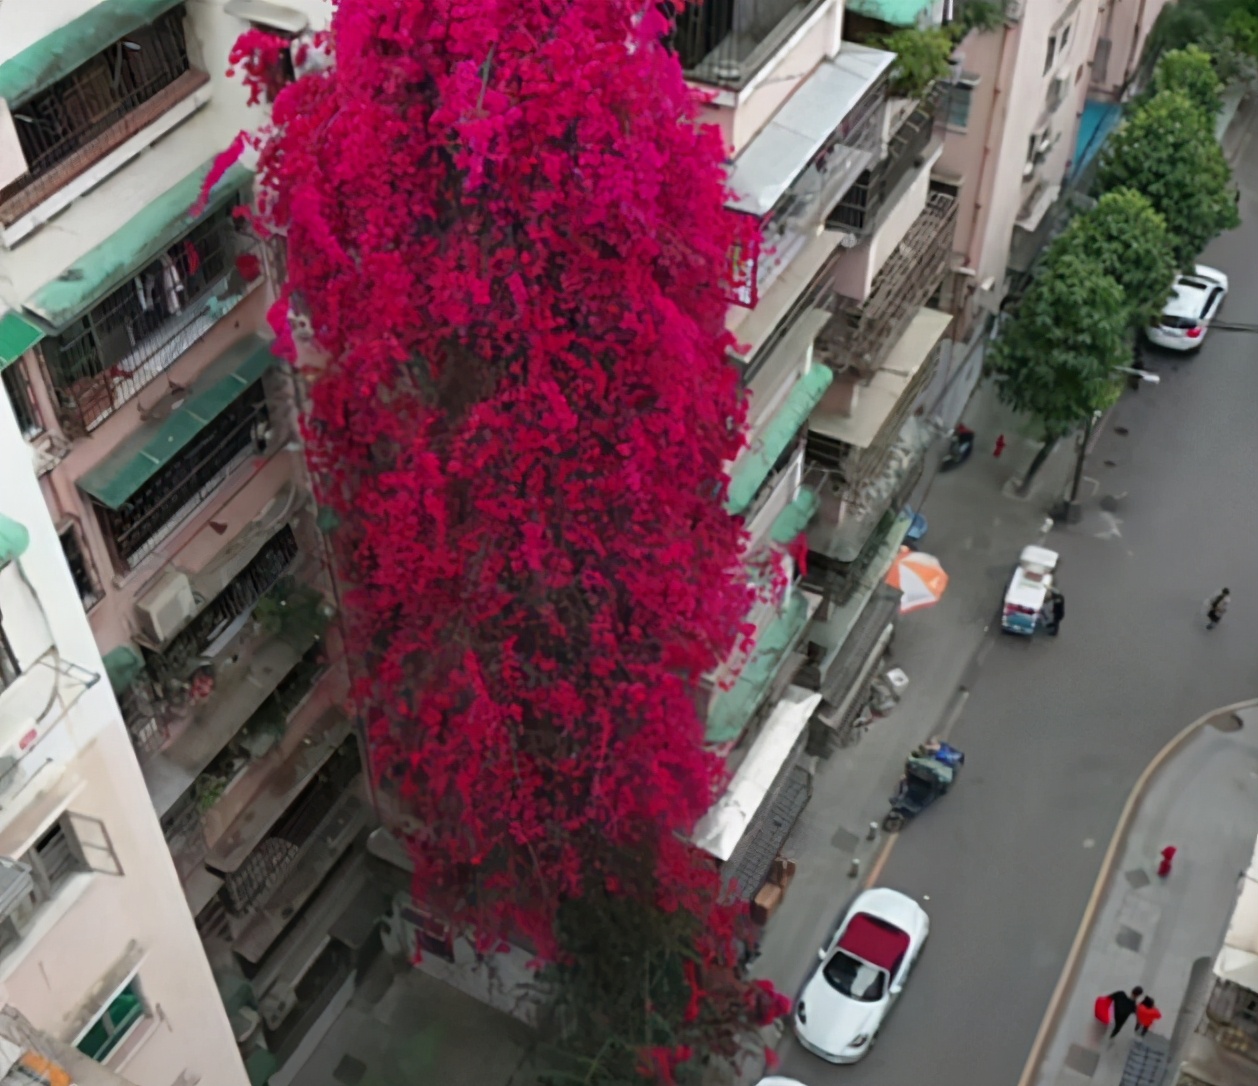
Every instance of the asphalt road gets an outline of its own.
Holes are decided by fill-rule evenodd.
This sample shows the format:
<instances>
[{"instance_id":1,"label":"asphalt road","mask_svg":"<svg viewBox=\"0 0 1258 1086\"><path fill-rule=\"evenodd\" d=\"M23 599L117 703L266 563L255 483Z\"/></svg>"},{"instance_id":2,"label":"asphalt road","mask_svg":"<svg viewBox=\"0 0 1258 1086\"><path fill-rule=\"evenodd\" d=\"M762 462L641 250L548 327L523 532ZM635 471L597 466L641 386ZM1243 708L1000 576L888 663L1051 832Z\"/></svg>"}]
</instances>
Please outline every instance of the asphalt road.
<instances>
[{"instance_id":1,"label":"asphalt road","mask_svg":"<svg viewBox=\"0 0 1258 1086\"><path fill-rule=\"evenodd\" d=\"M832 1067L785 1040L781 1073L811 1086L1015 1086L1076 929L1122 805L1143 767L1176 732L1209 709L1258 694L1258 333L1215 331L1196 356L1148 355L1162 382L1123 397L1090 459L1087 474L1098 482L1081 524L1053 529L1046 543L1062 554L1060 581L1068 606L1060 637L1028 640L987 632L973 666L969 701L952 737L969 758L956 789L901 834L878 881L922 899L933 921L930 942L870 1056L854 1067ZM1228 322L1258 324L1258 141L1251 142L1239 165L1244 226L1217 241L1201 259L1229 273L1232 288L1221 317ZM1225 584L1233 590L1233 605L1220 629L1207 633L1200 617L1203 600ZM959 485L961 473L941 478L925 510L935 527L947 521L949 487ZM1105 495L1119 499L1112 514L1099 508ZM1113 977L1115 988L1134 978Z\"/></svg>"}]
</instances>

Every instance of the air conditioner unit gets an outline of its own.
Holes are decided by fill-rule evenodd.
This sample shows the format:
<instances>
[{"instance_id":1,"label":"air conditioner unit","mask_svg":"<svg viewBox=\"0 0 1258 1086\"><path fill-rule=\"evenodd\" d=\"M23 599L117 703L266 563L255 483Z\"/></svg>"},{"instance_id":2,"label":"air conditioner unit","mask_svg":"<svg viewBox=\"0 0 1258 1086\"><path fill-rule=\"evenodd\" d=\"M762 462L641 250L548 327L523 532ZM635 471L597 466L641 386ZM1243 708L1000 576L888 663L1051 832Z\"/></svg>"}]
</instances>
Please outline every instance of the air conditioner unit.
<instances>
[{"instance_id":1,"label":"air conditioner unit","mask_svg":"<svg viewBox=\"0 0 1258 1086\"><path fill-rule=\"evenodd\" d=\"M141 632L155 646L165 642L178 633L192 617L196 609L196 600L187 574L171 570L162 575L153 587L136 602L136 613Z\"/></svg>"}]
</instances>

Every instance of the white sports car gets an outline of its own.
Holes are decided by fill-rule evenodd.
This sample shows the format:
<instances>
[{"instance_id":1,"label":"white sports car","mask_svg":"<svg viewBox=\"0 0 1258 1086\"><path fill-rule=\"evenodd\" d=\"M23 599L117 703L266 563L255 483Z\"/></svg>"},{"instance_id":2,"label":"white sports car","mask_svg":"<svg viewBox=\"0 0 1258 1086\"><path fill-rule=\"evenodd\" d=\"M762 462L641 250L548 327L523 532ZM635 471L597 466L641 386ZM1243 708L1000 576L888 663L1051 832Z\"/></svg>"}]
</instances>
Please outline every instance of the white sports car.
<instances>
[{"instance_id":1,"label":"white sports car","mask_svg":"<svg viewBox=\"0 0 1258 1086\"><path fill-rule=\"evenodd\" d=\"M874 888L859 895L846 914L832 941L820 953L821 964L806 984L795 1007L794 1030L802 1046L832 1063L855 1063L870 1051L886 1016L899 995L929 932L929 919L920 905L908 896L888 888Z\"/></svg>"}]
</instances>

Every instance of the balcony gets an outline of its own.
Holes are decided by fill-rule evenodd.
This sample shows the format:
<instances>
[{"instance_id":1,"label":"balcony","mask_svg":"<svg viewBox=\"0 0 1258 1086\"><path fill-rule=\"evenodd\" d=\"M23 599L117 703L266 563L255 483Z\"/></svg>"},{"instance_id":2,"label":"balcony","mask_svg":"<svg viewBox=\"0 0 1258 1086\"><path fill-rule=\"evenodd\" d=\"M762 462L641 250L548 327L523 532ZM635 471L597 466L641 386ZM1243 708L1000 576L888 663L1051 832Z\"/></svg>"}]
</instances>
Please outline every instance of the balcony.
<instances>
[{"instance_id":1,"label":"balcony","mask_svg":"<svg viewBox=\"0 0 1258 1086\"><path fill-rule=\"evenodd\" d=\"M257 252L258 243L231 213L240 200L237 196L178 238L85 313L55 335L43 340L41 350L63 430L72 437L91 432L167 369L261 281L247 282L236 268L237 258Z\"/></svg>"},{"instance_id":2,"label":"balcony","mask_svg":"<svg viewBox=\"0 0 1258 1086\"><path fill-rule=\"evenodd\" d=\"M700 3L690 3L675 18L670 45L679 57L688 80L712 86L731 89L742 88L783 47L814 12L828 0L704 0ZM665 0L664 9L669 13L673 7Z\"/></svg>"},{"instance_id":3,"label":"balcony","mask_svg":"<svg viewBox=\"0 0 1258 1086\"><path fill-rule=\"evenodd\" d=\"M166 682L171 739L142 765L156 811L164 816L189 789L198 786L203 811L211 808L250 758L265 755L281 740L296 690L312 684L323 661L317 647L331 609L316 588L284 580L253 608L246 608L217 633L201 655L185 661L183 673L158 653L149 656L149 671L172 675ZM298 677L285 688L285 680L295 673Z\"/></svg>"},{"instance_id":4,"label":"balcony","mask_svg":"<svg viewBox=\"0 0 1258 1086\"><path fill-rule=\"evenodd\" d=\"M79 1086L132 1086L131 1081L107 1069L99 1062L76 1047L66 1043L51 1034L37 1029L14 1007L7 1005L0 1009L0 1052L4 1053L0 1068L2 1086L60 1086L69 1082Z\"/></svg>"},{"instance_id":5,"label":"balcony","mask_svg":"<svg viewBox=\"0 0 1258 1086\"><path fill-rule=\"evenodd\" d=\"M925 210L919 215L873 281L869 298L863 303L839 297L833 318L816 340L818 355L837 371L856 373L861 378L870 378L924 304L935 294L950 265L952 240L956 221L957 204L955 198L934 192L928 198Z\"/></svg>"},{"instance_id":6,"label":"balcony","mask_svg":"<svg viewBox=\"0 0 1258 1086\"><path fill-rule=\"evenodd\" d=\"M183 6L157 14L146 26L144 6L105 2L0 66L0 95L10 106L11 141L20 152L19 173L0 188L0 227L9 227L207 84L209 76L191 65L185 34ZM172 5L160 3L146 5L154 10Z\"/></svg>"},{"instance_id":7,"label":"balcony","mask_svg":"<svg viewBox=\"0 0 1258 1086\"><path fill-rule=\"evenodd\" d=\"M79 488L90 498L120 570L133 569L247 458L266 454L270 419L264 376L275 360L266 342L250 336L219 357L189 388L172 388L161 403L155 403L149 420L99 464L77 480Z\"/></svg>"},{"instance_id":8,"label":"balcony","mask_svg":"<svg viewBox=\"0 0 1258 1086\"><path fill-rule=\"evenodd\" d=\"M822 63L736 158L729 170L730 209L758 220L760 242L735 258L731 301L753 309L777 277L818 233L831 209L877 156L886 94L886 76L895 54L846 43L836 59Z\"/></svg>"},{"instance_id":9,"label":"balcony","mask_svg":"<svg viewBox=\"0 0 1258 1086\"><path fill-rule=\"evenodd\" d=\"M893 204L897 189L910 171L920 167L924 156L932 141L939 96L938 91L916 107L891 138L886 155L872 168L863 173L830 214L826 227L847 231L864 238L874 232L881 222L883 209Z\"/></svg>"}]
</instances>

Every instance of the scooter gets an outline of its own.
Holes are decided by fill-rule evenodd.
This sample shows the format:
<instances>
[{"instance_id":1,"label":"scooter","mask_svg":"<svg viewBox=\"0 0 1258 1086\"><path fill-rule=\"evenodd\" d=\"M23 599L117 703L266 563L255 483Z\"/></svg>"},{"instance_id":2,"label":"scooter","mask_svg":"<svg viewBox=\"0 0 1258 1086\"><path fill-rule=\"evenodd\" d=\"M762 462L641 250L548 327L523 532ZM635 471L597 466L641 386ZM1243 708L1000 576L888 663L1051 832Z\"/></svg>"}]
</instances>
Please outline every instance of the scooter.
<instances>
[{"instance_id":1,"label":"scooter","mask_svg":"<svg viewBox=\"0 0 1258 1086\"><path fill-rule=\"evenodd\" d=\"M964 425L958 424L954 429L947 452L940 463L940 471L946 471L959 466L969 459L973 451L975 442L975 433Z\"/></svg>"}]
</instances>

